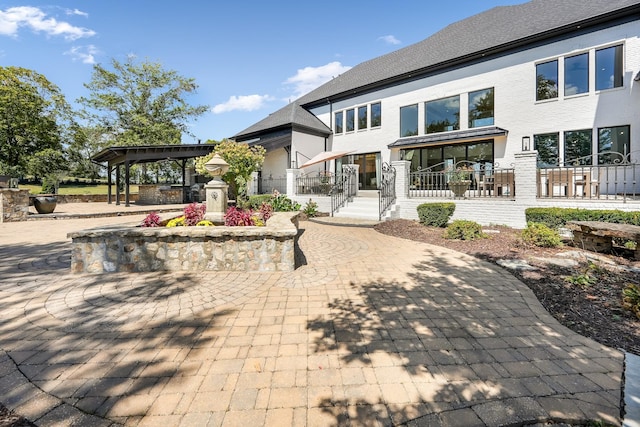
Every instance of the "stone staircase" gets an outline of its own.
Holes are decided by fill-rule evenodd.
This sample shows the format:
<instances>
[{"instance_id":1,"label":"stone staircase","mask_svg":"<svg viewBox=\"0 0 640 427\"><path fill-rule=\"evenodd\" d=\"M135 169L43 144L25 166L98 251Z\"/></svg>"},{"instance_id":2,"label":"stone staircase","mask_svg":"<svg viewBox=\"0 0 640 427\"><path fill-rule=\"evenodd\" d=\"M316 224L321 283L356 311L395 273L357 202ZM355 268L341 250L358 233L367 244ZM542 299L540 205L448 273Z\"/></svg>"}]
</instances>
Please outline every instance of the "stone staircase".
<instances>
[{"instance_id":1,"label":"stone staircase","mask_svg":"<svg viewBox=\"0 0 640 427\"><path fill-rule=\"evenodd\" d=\"M335 218L349 218L370 220L375 221L379 221L379 204L378 191L373 190L373 191L362 190L358 192L358 196L354 198L352 202L347 203L347 205L341 208L333 214ZM385 215L382 219L383 221L389 218L394 206L392 206L385 214Z\"/></svg>"}]
</instances>

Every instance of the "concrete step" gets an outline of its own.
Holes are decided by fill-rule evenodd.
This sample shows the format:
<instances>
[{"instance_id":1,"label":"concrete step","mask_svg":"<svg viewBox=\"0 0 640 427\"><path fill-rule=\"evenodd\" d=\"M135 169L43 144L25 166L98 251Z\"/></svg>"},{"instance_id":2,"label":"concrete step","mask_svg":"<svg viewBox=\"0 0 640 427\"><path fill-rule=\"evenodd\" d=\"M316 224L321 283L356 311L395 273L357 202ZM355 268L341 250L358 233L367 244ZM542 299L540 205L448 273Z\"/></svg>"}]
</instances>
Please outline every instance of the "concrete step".
<instances>
[{"instance_id":1,"label":"concrete step","mask_svg":"<svg viewBox=\"0 0 640 427\"><path fill-rule=\"evenodd\" d=\"M334 217L345 218L352 218L374 220L378 220L379 212L378 214L379 206L378 198L368 197L356 197L344 207L340 208L338 212L334 213Z\"/></svg>"}]
</instances>

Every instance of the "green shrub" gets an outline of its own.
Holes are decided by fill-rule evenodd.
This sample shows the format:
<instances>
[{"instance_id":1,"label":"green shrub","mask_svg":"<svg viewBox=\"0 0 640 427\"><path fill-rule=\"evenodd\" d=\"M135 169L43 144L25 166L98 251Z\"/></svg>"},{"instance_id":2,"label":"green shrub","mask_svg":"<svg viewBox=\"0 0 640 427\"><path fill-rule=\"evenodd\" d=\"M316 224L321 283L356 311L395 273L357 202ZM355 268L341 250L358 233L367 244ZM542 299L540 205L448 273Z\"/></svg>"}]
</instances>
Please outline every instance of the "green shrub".
<instances>
[{"instance_id":1,"label":"green shrub","mask_svg":"<svg viewBox=\"0 0 640 427\"><path fill-rule=\"evenodd\" d=\"M528 208L525 212L527 222L531 222L542 223L553 229L557 229L564 226L569 221L599 221L613 223L618 223L636 225L640 225L640 211L627 212L616 210L596 210L565 208Z\"/></svg>"},{"instance_id":2,"label":"green shrub","mask_svg":"<svg viewBox=\"0 0 640 427\"><path fill-rule=\"evenodd\" d=\"M544 224L533 222L529 222L526 229L523 230L521 234L521 238L525 243L540 247L555 247L560 246L562 242L560 236L556 230L551 228Z\"/></svg>"},{"instance_id":3,"label":"green shrub","mask_svg":"<svg viewBox=\"0 0 640 427\"><path fill-rule=\"evenodd\" d=\"M308 218L312 218L317 216L318 214L318 204L310 199L309 200L305 205L302 211Z\"/></svg>"},{"instance_id":4,"label":"green shrub","mask_svg":"<svg viewBox=\"0 0 640 427\"><path fill-rule=\"evenodd\" d=\"M279 212L283 212L300 211L301 207L299 203L293 201L284 194L276 193L274 191L274 194L269 202L272 206L274 211Z\"/></svg>"},{"instance_id":5,"label":"green shrub","mask_svg":"<svg viewBox=\"0 0 640 427\"><path fill-rule=\"evenodd\" d=\"M445 227L449 221L455 210L455 203L425 203L418 206L417 209L420 223L427 226Z\"/></svg>"},{"instance_id":6,"label":"green shrub","mask_svg":"<svg viewBox=\"0 0 640 427\"><path fill-rule=\"evenodd\" d=\"M482 230L482 227L477 222L466 220L456 220L447 226L443 237L447 239L470 240L488 237Z\"/></svg>"},{"instance_id":7,"label":"green shrub","mask_svg":"<svg viewBox=\"0 0 640 427\"><path fill-rule=\"evenodd\" d=\"M248 200L242 208L256 210L259 210L263 203L270 203L273 196L270 194L263 194L259 195L254 195L250 196Z\"/></svg>"},{"instance_id":8,"label":"green shrub","mask_svg":"<svg viewBox=\"0 0 640 427\"><path fill-rule=\"evenodd\" d=\"M632 311L640 320L640 287L636 284L628 283L622 292L623 294L623 307L626 309Z\"/></svg>"}]
</instances>

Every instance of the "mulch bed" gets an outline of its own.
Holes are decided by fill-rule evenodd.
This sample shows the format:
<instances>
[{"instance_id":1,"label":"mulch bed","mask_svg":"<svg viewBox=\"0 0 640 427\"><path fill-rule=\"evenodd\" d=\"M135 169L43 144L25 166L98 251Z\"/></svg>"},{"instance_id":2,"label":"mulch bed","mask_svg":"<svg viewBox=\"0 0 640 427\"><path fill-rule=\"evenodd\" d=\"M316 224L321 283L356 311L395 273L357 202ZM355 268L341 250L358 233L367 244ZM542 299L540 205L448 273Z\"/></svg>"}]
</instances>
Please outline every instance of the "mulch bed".
<instances>
[{"instance_id":1,"label":"mulch bed","mask_svg":"<svg viewBox=\"0 0 640 427\"><path fill-rule=\"evenodd\" d=\"M622 289L629 283L640 284L640 273L623 270L621 266L640 268L640 262L632 260L628 252L619 247L617 254L604 256L610 263L597 261L591 264L584 258L577 267L558 267L539 259L552 258L563 252L581 250L578 248L565 246L557 248L542 248L526 245L520 240L520 231L507 227L486 227L485 230L491 230L487 238L470 241L450 240L443 237L444 229L424 226L415 221L402 219L383 222L375 226L377 232L449 248L494 263L502 259L514 259L525 260L537 269L533 271L512 271L512 273L533 291L541 303L559 322L572 330L607 346L640 355L640 319L622 307ZM587 273L594 280L594 284L577 284L565 279L584 277Z\"/></svg>"}]
</instances>

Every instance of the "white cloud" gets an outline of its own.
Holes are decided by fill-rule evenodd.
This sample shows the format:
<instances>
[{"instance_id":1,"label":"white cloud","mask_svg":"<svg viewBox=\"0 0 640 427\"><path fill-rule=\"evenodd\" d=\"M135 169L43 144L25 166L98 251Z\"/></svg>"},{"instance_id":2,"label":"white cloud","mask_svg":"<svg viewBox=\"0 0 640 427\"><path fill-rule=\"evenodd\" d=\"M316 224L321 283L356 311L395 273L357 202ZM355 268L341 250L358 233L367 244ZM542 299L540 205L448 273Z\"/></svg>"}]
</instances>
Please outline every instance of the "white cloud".
<instances>
[{"instance_id":1,"label":"white cloud","mask_svg":"<svg viewBox=\"0 0 640 427\"><path fill-rule=\"evenodd\" d=\"M66 12L67 15L77 15L85 17L89 17L88 13L80 11L81 10L76 9L70 10L72 9L67 9Z\"/></svg>"},{"instance_id":2,"label":"white cloud","mask_svg":"<svg viewBox=\"0 0 640 427\"><path fill-rule=\"evenodd\" d=\"M392 45L397 45L401 44L401 41L396 38L395 36L391 35L386 35L378 38L378 40L381 40L387 44Z\"/></svg>"},{"instance_id":3,"label":"white cloud","mask_svg":"<svg viewBox=\"0 0 640 427\"><path fill-rule=\"evenodd\" d=\"M335 61L319 67L306 67L302 69L298 69L296 75L288 78L285 83L294 86L294 97L297 98L307 93L325 83L335 77L349 70L352 67L343 65L339 62Z\"/></svg>"},{"instance_id":4,"label":"white cloud","mask_svg":"<svg viewBox=\"0 0 640 427\"><path fill-rule=\"evenodd\" d=\"M253 111L262 108L266 102L274 99L268 95L253 95L231 96L225 103L217 104L212 109L213 114L219 114L234 111Z\"/></svg>"},{"instance_id":5,"label":"white cloud","mask_svg":"<svg viewBox=\"0 0 640 427\"><path fill-rule=\"evenodd\" d=\"M26 6L8 8L4 11L0 10L0 35L16 36L20 27L26 27L38 33L42 32L50 36L62 36L68 40L76 40L83 37L91 37L95 35L95 31L86 28L74 26L67 22L59 21L52 17L48 17L43 11L38 8Z\"/></svg>"},{"instance_id":6,"label":"white cloud","mask_svg":"<svg viewBox=\"0 0 640 427\"><path fill-rule=\"evenodd\" d=\"M96 64L95 55L99 53L99 50L93 45L88 45L84 46L74 46L68 51L63 54L70 55L74 61L79 60L85 64Z\"/></svg>"}]
</instances>

